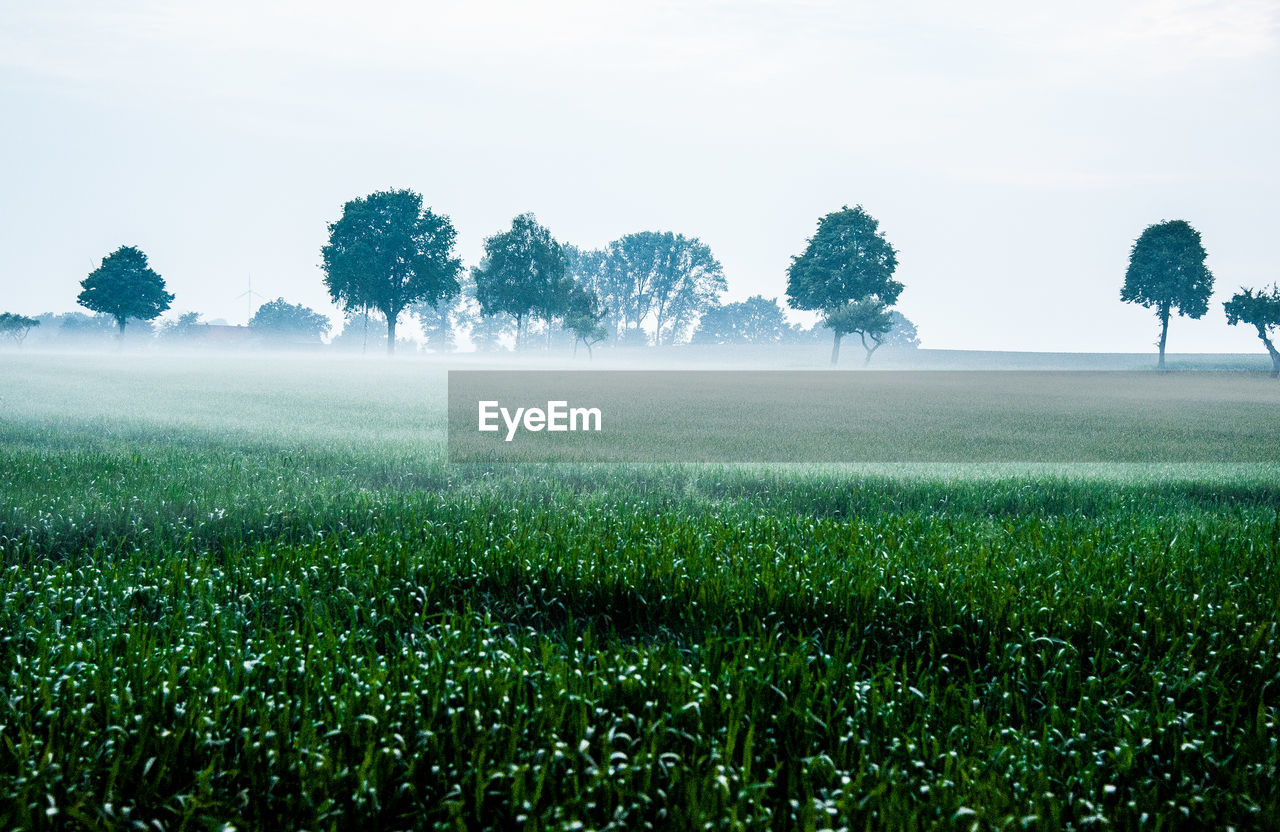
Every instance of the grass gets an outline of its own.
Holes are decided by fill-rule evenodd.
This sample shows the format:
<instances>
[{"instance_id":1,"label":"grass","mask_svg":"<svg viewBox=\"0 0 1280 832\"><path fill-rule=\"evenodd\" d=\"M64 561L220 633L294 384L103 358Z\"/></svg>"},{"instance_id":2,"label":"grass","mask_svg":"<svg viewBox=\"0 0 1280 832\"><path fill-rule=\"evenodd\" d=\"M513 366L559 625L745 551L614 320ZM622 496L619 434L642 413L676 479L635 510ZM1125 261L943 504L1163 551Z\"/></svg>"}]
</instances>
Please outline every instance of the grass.
<instances>
[{"instance_id":1,"label":"grass","mask_svg":"<svg viewBox=\"0 0 1280 832\"><path fill-rule=\"evenodd\" d=\"M29 357L3 359L10 385L0 429L0 815L4 828L133 829L673 829L1270 828L1280 816L1280 475L1273 465L985 466L451 466L444 462L439 372L417 363L189 364Z\"/></svg>"},{"instance_id":2,"label":"grass","mask_svg":"<svg viewBox=\"0 0 1280 832\"><path fill-rule=\"evenodd\" d=\"M804 463L843 462L1247 462L1280 464L1280 386L1262 373L1228 372L930 371L884 372L780 371L748 372L627 372L615 368L594 372L453 372L449 374L449 460L457 462L747 462ZM494 418L491 433L477 430L480 402L494 401L513 414L523 407L545 408L552 399L602 411L602 431L510 431L503 419Z\"/></svg>"}]
</instances>

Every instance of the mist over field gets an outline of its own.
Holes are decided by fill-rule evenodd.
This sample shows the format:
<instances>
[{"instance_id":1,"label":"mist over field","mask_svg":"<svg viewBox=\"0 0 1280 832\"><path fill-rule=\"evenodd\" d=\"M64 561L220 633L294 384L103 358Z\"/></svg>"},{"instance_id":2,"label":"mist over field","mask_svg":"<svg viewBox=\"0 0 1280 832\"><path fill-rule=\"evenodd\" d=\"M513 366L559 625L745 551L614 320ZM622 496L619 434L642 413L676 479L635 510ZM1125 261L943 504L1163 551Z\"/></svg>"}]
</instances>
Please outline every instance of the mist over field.
<instances>
[{"instance_id":1,"label":"mist over field","mask_svg":"<svg viewBox=\"0 0 1280 832\"><path fill-rule=\"evenodd\" d=\"M1274 420L1232 422L1233 440L1258 450L1233 461L770 465L448 464L445 452L447 371L491 368L490 359L241 353L28 353L0 355L6 386L0 430L1 661L4 689L0 792L8 826L35 829L63 817L76 826L347 828L350 824L554 828L690 828L719 817L757 828L988 824L1060 829L1099 815L1124 828L1165 813L1211 825L1263 826L1278 804L1275 700L1280 480ZM1144 372L1174 408L1221 388L1277 412L1276 385L1265 371ZM1128 378L1128 373L1088 371L1062 378ZM985 402L996 424L1009 403ZM627 361L591 363L627 374Z\"/></svg>"}]
</instances>

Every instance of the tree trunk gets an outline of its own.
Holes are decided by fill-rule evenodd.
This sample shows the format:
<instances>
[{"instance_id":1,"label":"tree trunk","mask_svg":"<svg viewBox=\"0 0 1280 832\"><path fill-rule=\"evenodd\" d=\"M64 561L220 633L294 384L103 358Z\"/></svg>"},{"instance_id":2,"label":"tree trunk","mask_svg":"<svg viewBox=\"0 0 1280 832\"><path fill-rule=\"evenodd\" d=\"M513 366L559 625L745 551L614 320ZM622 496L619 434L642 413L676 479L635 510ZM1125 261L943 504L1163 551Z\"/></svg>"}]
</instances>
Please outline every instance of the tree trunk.
<instances>
[{"instance_id":1,"label":"tree trunk","mask_svg":"<svg viewBox=\"0 0 1280 832\"><path fill-rule=\"evenodd\" d=\"M117 316L116 319L118 326L118 337L120 341L123 341L127 320L125 317Z\"/></svg>"},{"instance_id":2,"label":"tree trunk","mask_svg":"<svg viewBox=\"0 0 1280 832\"><path fill-rule=\"evenodd\" d=\"M1260 337L1268 351L1272 362L1272 367L1271 378L1280 378L1280 353L1275 346L1269 337L1265 326L1257 323L1256 327Z\"/></svg>"},{"instance_id":3,"label":"tree trunk","mask_svg":"<svg viewBox=\"0 0 1280 832\"><path fill-rule=\"evenodd\" d=\"M389 356L394 355L396 334L396 326L398 314L387 314L387 353Z\"/></svg>"},{"instance_id":4,"label":"tree trunk","mask_svg":"<svg viewBox=\"0 0 1280 832\"><path fill-rule=\"evenodd\" d=\"M881 342L874 339L872 339L872 345L868 346L865 334L861 334L862 344L866 353L864 363L864 367L869 366L872 356L881 344Z\"/></svg>"},{"instance_id":5,"label":"tree trunk","mask_svg":"<svg viewBox=\"0 0 1280 832\"><path fill-rule=\"evenodd\" d=\"M1170 312L1169 307L1166 305L1161 307L1159 313L1161 324L1161 333L1159 341L1159 347L1158 370L1165 370L1165 353Z\"/></svg>"},{"instance_id":6,"label":"tree trunk","mask_svg":"<svg viewBox=\"0 0 1280 832\"><path fill-rule=\"evenodd\" d=\"M521 347L522 336L523 330L523 315L517 314L516 316L517 329L514 348L517 352Z\"/></svg>"},{"instance_id":7,"label":"tree trunk","mask_svg":"<svg viewBox=\"0 0 1280 832\"><path fill-rule=\"evenodd\" d=\"M834 337L833 349L831 355L831 366L836 366L838 362L842 333L835 332Z\"/></svg>"}]
</instances>

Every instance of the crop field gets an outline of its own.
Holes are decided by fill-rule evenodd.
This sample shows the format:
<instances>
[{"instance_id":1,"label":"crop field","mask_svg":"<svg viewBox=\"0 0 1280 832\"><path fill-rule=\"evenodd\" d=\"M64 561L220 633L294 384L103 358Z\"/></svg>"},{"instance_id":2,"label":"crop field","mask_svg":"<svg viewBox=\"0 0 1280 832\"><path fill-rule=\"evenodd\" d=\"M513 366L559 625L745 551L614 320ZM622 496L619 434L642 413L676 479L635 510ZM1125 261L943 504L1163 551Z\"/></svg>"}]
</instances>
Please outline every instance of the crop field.
<instances>
[{"instance_id":1,"label":"crop field","mask_svg":"<svg viewBox=\"0 0 1280 832\"><path fill-rule=\"evenodd\" d=\"M449 465L445 459L444 368L419 360L6 355L0 369L0 827L7 829L199 830L248 829L1247 829L1280 827L1280 473L1266 420L1244 420L1258 461L1196 464L784 465ZM1274 394L1255 374L1260 405Z\"/></svg>"}]
</instances>

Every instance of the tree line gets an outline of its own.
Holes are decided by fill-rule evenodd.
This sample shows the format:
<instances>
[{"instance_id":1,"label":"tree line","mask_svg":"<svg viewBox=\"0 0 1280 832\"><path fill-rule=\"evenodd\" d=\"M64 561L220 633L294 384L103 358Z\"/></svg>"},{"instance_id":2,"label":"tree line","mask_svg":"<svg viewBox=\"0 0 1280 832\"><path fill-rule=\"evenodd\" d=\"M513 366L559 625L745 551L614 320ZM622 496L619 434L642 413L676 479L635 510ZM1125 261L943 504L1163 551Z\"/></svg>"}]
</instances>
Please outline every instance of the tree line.
<instances>
[{"instance_id":1,"label":"tree line","mask_svg":"<svg viewBox=\"0 0 1280 832\"><path fill-rule=\"evenodd\" d=\"M815 340L824 330L832 337L831 364L838 363L843 338L856 336L868 362L879 347L891 343L919 345L914 325L893 308L905 286L894 278L899 254L861 205L826 214L787 269L786 300L792 309L816 312L820 322L808 331L787 323L778 300L757 296L733 304L720 302L727 286L721 264L702 240L670 232L634 232L593 251L561 243L530 212L513 218L511 226L484 239L481 261L467 271L455 253L456 232L449 217L435 212L412 190L386 190L347 201L320 253L323 283L348 320L343 336L357 324L367 341L371 317L381 317L388 354L396 351L397 327L407 314L418 318L429 345L439 349L453 342L462 323L479 349L509 341L518 349L572 342L574 352L607 342L623 345L774 343ZM1154 309L1160 326L1158 367L1163 368L1171 315L1199 318L1207 311L1214 281L1199 234L1189 223L1179 220L1150 225L1133 244L1120 299ZM129 321L152 321L169 309L174 298L139 248L122 245L82 281L78 304L114 320L122 338ZM1280 358L1271 336L1280 323L1280 288L1242 289L1223 305L1230 324L1253 325L1273 361L1273 375L1280 375ZM331 327L326 316L280 298L261 305L250 321L251 331L319 340ZM0 332L21 342L40 320L7 313L0 315ZM187 313L165 327L166 334L179 337L201 326L196 313Z\"/></svg>"}]
</instances>

